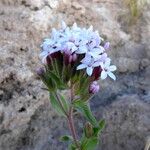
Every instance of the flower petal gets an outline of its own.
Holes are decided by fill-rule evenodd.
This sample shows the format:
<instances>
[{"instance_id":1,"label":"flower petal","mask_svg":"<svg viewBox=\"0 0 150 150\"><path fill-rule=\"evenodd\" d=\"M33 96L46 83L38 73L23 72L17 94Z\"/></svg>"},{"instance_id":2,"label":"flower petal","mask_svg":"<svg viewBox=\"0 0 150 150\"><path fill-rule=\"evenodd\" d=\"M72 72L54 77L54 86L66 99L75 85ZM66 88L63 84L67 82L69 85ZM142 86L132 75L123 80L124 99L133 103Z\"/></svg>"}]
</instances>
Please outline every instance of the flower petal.
<instances>
[{"instance_id":1,"label":"flower petal","mask_svg":"<svg viewBox=\"0 0 150 150\"><path fill-rule=\"evenodd\" d=\"M80 64L77 68L77 70L83 69L87 67L88 66L84 64Z\"/></svg>"},{"instance_id":2,"label":"flower petal","mask_svg":"<svg viewBox=\"0 0 150 150\"><path fill-rule=\"evenodd\" d=\"M118 68L114 65L113 65L109 67L109 69L111 72L116 70Z\"/></svg>"},{"instance_id":3,"label":"flower petal","mask_svg":"<svg viewBox=\"0 0 150 150\"><path fill-rule=\"evenodd\" d=\"M101 79L103 80L107 78L107 72L105 72L104 69L101 73Z\"/></svg>"},{"instance_id":4,"label":"flower petal","mask_svg":"<svg viewBox=\"0 0 150 150\"><path fill-rule=\"evenodd\" d=\"M115 75L111 72L108 72L109 77L113 79L113 80L117 80L116 79Z\"/></svg>"},{"instance_id":5,"label":"flower petal","mask_svg":"<svg viewBox=\"0 0 150 150\"><path fill-rule=\"evenodd\" d=\"M100 65L103 70L104 68L104 63L102 62L100 62Z\"/></svg>"},{"instance_id":6,"label":"flower petal","mask_svg":"<svg viewBox=\"0 0 150 150\"><path fill-rule=\"evenodd\" d=\"M87 53L83 59L82 58L81 62L87 65L91 63L91 59L92 60L90 55Z\"/></svg>"},{"instance_id":7,"label":"flower petal","mask_svg":"<svg viewBox=\"0 0 150 150\"><path fill-rule=\"evenodd\" d=\"M98 54L96 53L91 52L87 52L88 55L91 55L95 60L98 56Z\"/></svg>"},{"instance_id":8,"label":"flower petal","mask_svg":"<svg viewBox=\"0 0 150 150\"><path fill-rule=\"evenodd\" d=\"M110 66L111 59L110 61L109 57L107 60L106 58L105 65L106 68Z\"/></svg>"},{"instance_id":9,"label":"flower petal","mask_svg":"<svg viewBox=\"0 0 150 150\"><path fill-rule=\"evenodd\" d=\"M63 20L61 23L61 26L63 30L66 29L67 26L65 22Z\"/></svg>"},{"instance_id":10,"label":"flower petal","mask_svg":"<svg viewBox=\"0 0 150 150\"><path fill-rule=\"evenodd\" d=\"M100 46L99 47L99 50L102 54L105 50L104 47Z\"/></svg>"},{"instance_id":11,"label":"flower petal","mask_svg":"<svg viewBox=\"0 0 150 150\"><path fill-rule=\"evenodd\" d=\"M89 51L96 53L97 54L101 54L103 52L100 47L97 47L92 49Z\"/></svg>"},{"instance_id":12,"label":"flower petal","mask_svg":"<svg viewBox=\"0 0 150 150\"><path fill-rule=\"evenodd\" d=\"M86 46L80 46L79 48L75 53L79 54L83 54L87 52L87 50Z\"/></svg>"},{"instance_id":13,"label":"flower petal","mask_svg":"<svg viewBox=\"0 0 150 150\"><path fill-rule=\"evenodd\" d=\"M100 66L100 62L98 61L96 62L91 66L96 67Z\"/></svg>"},{"instance_id":14,"label":"flower petal","mask_svg":"<svg viewBox=\"0 0 150 150\"><path fill-rule=\"evenodd\" d=\"M93 71L93 68L91 67L87 67L86 71L89 76L91 76Z\"/></svg>"}]
</instances>

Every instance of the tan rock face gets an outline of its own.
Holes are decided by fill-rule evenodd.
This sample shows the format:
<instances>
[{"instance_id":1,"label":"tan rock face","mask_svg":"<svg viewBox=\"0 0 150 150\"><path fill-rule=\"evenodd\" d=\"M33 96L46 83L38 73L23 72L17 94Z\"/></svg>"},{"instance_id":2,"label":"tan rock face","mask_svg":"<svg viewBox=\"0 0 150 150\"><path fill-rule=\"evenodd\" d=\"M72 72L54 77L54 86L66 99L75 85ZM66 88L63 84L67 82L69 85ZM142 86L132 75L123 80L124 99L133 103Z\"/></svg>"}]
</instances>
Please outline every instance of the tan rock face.
<instances>
[{"instance_id":1,"label":"tan rock face","mask_svg":"<svg viewBox=\"0 0 150 150\"><path fill-rule=\"evenodd\" d=\"M144 147L146 143L146 139L149 135L149 131L150 129L149 125L150 119L150 115L149 117L150 111L149 106L145 104L140 100L138 96L134 95L130 95L130 100L128 96L123 95L125 96L119 97L118 96L118 101L107 107L106 108L104 112L104 116L108 125L104 132L102 136L102 149L108 150L113 149L121 150L119 149L130 150L137 149L142 150ZM112 143L116 143L115 145Z\"/></svg>"},{"instance_id":2,"label":"tan rock face","mask_svg":"<svg viewBox=\"0 0 150 150\"><path fill-rule=\"evenodd\" d=\"M144 149L144 141L145 135L149 134L149 120L143 118L149 118L150 84L150 71L149 67L150 63L150 46L149 42L150 34L150 6L149 4L144 7L141 15L137 21L131 23L129 19L130 13L128 8L123 2L123 0L92 0L85 1L79 0L72 1L68 0L1 0L0 3L0 86L0 150L57 150L55 149L63 150L67 146L57 141L61 134L67 133L67 127L62 119L58 117L54 111L50 107L48 99L48 93L40 88L44 86L35 73L36 68L41 65L38 57L40 49L41 42L44 38L49 36L51 28L60 26L60 21L63 20L69 25L76 21L81 27L93 25L95 29L99 31L103 38L111 42L111 48L110 53L112 60L118 68L117 79L115 83L108 80L101 83L101 91L96 97L96 103L92 101L92 105L98 118L103 114L110 124L107 126L103 136L103 144L101 145L103 150L110 150L109 148L116 150L128 150L131 143L133 149L139 150ZM127 120L123 121L124 115L128 113L132 115L132 100L135 105L133 115L138 115L138 117L131 117L127 114ZM117 109L119 114L117 117L113 112ZM122 102L128 99L127 103L123 106ZM124 138L127 143L127 147L123 142ZM110 127L112 122L115 130ZM137 113L139 109L144 114ZM137 131L140 131L138 135L134 137ZM124 114L123 109L128 109ZM114 121L120 120L119 124ZM111 122L111 117L115 119ZM141 124L136 124L137 120ZM108 105L112 102L112 106ZM115 136L115 140L111 139ZM124 146L120 146L122 142ZM133 94L138 96L131 96ZM128 132L125 131L129 128ZM120 100L121 102L115 102ZM131 134L129 139L129 134Z\"/></svg>"}]
</instances>

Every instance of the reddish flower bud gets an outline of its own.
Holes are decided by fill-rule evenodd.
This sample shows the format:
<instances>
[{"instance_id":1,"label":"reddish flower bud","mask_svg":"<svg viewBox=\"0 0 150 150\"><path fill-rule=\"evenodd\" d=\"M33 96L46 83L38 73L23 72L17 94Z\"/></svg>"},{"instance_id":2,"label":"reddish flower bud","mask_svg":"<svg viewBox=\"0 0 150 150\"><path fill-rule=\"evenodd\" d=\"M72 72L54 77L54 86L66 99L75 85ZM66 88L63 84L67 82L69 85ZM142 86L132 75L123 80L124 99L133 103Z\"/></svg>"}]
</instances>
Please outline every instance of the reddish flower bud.
<instances>
[{"instance_id":1,"label":"reddish flower bud","mask_svg":"<svg viewBox=\"0 0 150 150\"><path fill-rule=\"evenodd\" d=\"M46 58L46 60L47 64L51 64L52 59L58 59L56 58L61 59L62 55L60 51L57 52L53 52L55 53L49 54Z\"/></svg>"},{"instance_id":2,"label":"reddish flower bud","mask_svg":"<svg viewBox=\"0 0 150 150\"><path fill-rule=\"evenodd\" d=\"M104 45L104 49L107 50L109 49L110 45L109 41L108 43L107 41Z\"/></svg>"},{"instance_id":3,"label":"reddish flower bud","mask_svg":"<svg viewBox=\"0 0 150 150\"><path fill-rule=\"evenodd\" d=\"M77 54L74 53L72 56L72 60L74 63L77 59Z\"/></svg>"},{"instance_id":4,"label":"reddish flower bud","mask_svg":"<svg viewBox=\"0 0 150 150\"><path fill-rule=\"evenodd\" d=\"M89 89L89 93L90 93L94 94L98 92L100 88L98 83L95 81L91 83Z\"/></svg>"},{"instance_id":5,"label":"reddish flower bud","mask_svg":"<svg viewBox=\"0 0 150 150\"><path fill-rule=\"evenodd\" d=\"M85 125L85 134L87 138L89 138L93 136L94 131L93 130L93 125L92 127L91 123L87 122Z\"/></svg>"},{"instance_id":6,"label":"reddish flower bud","mask_svg":"<svg viewBox=\"0 0 150 150\"><path fill-rule=\"evenodd\" d=\"M94 80L98 80L102 71L101 67L99 66L100 67L95 67L92 74L92 77L94 77Z\"/></svg>"},{"instance_id":7,"label":"reddish flower bud","mask_svg":"<svg viewBox=\"0 0 150 150\"><path fill-rule=\"evenodd\" d=\"M38 68L36 71L37 75L41 76L44 75L45 71L43 68Z\"/></svg>"}]
</instances>

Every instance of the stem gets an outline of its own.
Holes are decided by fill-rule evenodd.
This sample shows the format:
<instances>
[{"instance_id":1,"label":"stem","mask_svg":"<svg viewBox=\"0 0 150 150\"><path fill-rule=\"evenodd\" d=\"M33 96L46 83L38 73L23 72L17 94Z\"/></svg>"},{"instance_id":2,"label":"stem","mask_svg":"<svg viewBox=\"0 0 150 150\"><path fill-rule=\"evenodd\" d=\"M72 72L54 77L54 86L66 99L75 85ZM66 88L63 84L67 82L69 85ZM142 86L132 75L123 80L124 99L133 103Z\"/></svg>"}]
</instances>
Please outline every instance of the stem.
<instances>
[{"instance_id":1,"label":"stem","mask_svg":"<svg viewBox=\"0 0 150 150\"><path fill-rule=\"evenodd\" d=\"M69 113L68 122L71 133L74 140L75 144L77 147L78 149L79 147L78 140L77 139L77 135L75 129L73 117L73 109L71 106Z\"/></svg>"},{"instance_id":2,"label":"stem","mask_svg":"<svg viewBox=\"0 0 150 150\"><path fill-rule=\"evenodd\" d=\"M69 127L73 138L74 140L74 142L77 148L79 148L78 139L77 141L77 136L74 124L73 113L73 107L71 106L69 111L68 122ZM71 81L70 95L71 103L74 99L73 85Z\"/></svg>"}]
</instances>

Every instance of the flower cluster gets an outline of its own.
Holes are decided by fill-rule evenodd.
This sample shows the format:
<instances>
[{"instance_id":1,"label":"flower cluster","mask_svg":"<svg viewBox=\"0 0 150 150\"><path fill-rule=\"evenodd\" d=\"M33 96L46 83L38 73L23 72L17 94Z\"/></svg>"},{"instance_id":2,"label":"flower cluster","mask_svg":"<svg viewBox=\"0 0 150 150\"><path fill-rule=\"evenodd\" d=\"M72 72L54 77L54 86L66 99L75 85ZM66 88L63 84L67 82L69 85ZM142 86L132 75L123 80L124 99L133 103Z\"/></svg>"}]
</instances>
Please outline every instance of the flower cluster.
<instances>
[{"instance_id":1,"label":"flower cluster","mask_svg":"<svg viewBox=\"0 0 150 150\"><path fill-rule=\"evenodd\" d=\"M107 53L106 53L109 48L109 41L104 44L104 40L100 37L98 31L93 31L93 27L87 28L89 29L83 28L79 28L75 22L72 27L68 27L64 22L62 22L62 26L60 30L52 29L52 33L50 38L45 39L42 45L41 46L42 50L40 56L41 59L44 64L50 63L50 60L57 57L58 55L62 55L64 63L63 64L67 65L69 64L76 65L76 71L83 69L87 70L86 71L86 74L90 77L94 77L93 83L90 84L95 85L95 81L99 79L99 76L102 80L104 79L108 76L114 80L116 80L115 76L112 72L116 70L116 66L112 65L110 65L111 61L111 60L107 55ZM93 89L90 91L97 91L98 87L96 85L96 90Z\"/></svg>"},{"instance_id":2,"label":"flower cluster","mask_svg":"<svg viewBox=\"0 0 150 150\"><path fill-rule=\"evenodd\" d=\"M109 42L105 42L99 35L98 31L93 31L92 25L89 29L84 28L80 28L74 23L72 27L68 27L63 21L62 26L60 30L53 29L50 38L45 39L41 46L41 50L40 57L43 63L45 68L38 68L37 73L47 87L46 89L49 91L50 102L52 107L56 110L56 112L67 119L68 124L70 128L71 136L66 135L60 138L64 141L69 141L69 150L81 149L88 150L86 149L95 150L99 142L99 137L101 132L105 125L105 121L103 120L97 121L93 115L91 111L90 106L88 103L91 96L99 91L100 87L97 81L100 78L105 80L108 76L114 80L116 80L116 76L112 72L116 70L116 66L111 65L111 59L107 56L107 51L109 48ZM83 114L87 120L83 129L83 133L81 137L82 138L78 137L75 129L73 117L76 112ZM65 95L63 94L62 90L65 90Z\"/></svg>"}]
</instances>

